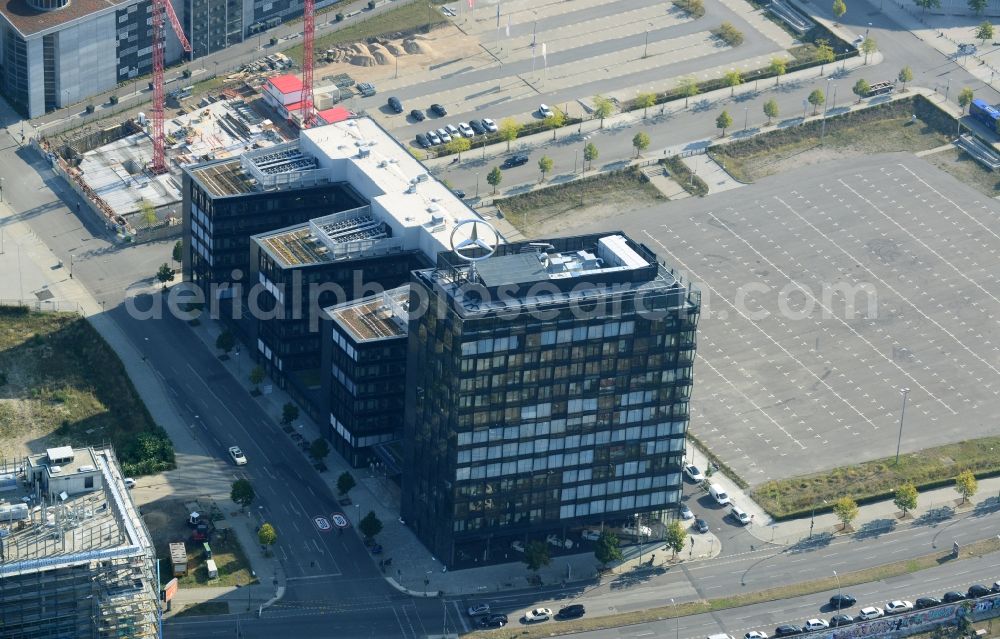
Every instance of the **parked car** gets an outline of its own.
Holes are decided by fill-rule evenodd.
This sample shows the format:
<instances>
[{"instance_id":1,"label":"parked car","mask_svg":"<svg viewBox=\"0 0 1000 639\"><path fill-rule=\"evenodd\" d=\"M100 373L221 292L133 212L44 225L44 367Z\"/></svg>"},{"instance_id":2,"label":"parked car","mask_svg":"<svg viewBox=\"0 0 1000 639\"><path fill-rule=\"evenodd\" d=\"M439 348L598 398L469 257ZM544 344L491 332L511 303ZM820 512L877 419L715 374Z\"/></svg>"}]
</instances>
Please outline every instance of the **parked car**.
<instances>
[{"instance_id":1,"label":"parked car","mask_svg":"<svg viewBox=\"0 0 1000 639\"><path fill-rule=\"evenodd\" d=\"M693 519L694 515L692 511L688 505L682 504L680 508L680 516L682 520L686 520Z\"/></svg>"},{"instance_id":2,"label":"parked car","mask_svg":"<svg viewBox=\"0 0 1000 639\"><path fill-rule=\"evenodd\" d=\"M751 521L751 516L739 507L740 506L733 505L731 509L731 515L742 525L748 525Z\"/></svg>"},{"instance_id":3,"label":"parked car","mask_svg":"<svg viewBox=\"0 0 1000 639\"><path fill-rule=\"evenodd\" d=\"M784 624L776 627L774 635L776 637L781 637L794 635L802 633L803 629L798 626L790 624Z\"/></svg>"},{"instance_id":4,"label":"parked car","mask_svg":"<svg viewBox=\"0 0 1000 639\"><path fill-rule=\"evenodd\" d=\"M422 148L428 148L432 145L427 135L420 133L415 136L415 139L418 145Z\"/></svg>"},{"instance_id":5,"label":"parked car","mask_svg":"<svg viewBox=\"0 0 1000 639\"><path fill-rule=\"evenodd\" d=\"M498 628L502 628L508 623L508 619L507 615L501 614L492 614L480 618L477 623L477 627L484 629Z\"/></svg>"},{"instance_id":6,"label":"parked car","mask_svg":"<svg viewBox=\"0 0 1000 639\"><path fill-rule=\"evenodd\" d=\"M505 159L501 166L504 168L511 168L523 165L527 163L530 158L526 155L514 155L516 156L511 156Z\"/></svg>"},{"instance_id":7,"label":"parked car","mask_svg":"<svg viewBox=\"0 0 1000 639\"><path fill-rule=\"evenodd\" d=\"M705 477L697 466L692 464L684 467L684 472L691 481L698 483L704 481Z\"/></svg>"},{"instance_id":8,"label":"parked car","mask_svg":"<svg viewBox=\"0 0 1000 639\"><path fill-rule=\"evenodd\" d=\"M857 601L854 597L848 594L840 593L839 594L832 596L829 601L830 606L838 610L853 607Z\"/></svg>"},{"instance_id":9,"label":"parked car","mask_svg":"<svg viewBox=\"0 0 1000 639\"><path fill-rule=\"evenodd\" d=\"M1000 593L1000 581L995 581L991 588L991 592L996 593Z\"/></svg>"},{"instance_id":10,"label":"parked car","mask_svg":"<svg viewBox=\"0 0 1000 639\"><path fill-rule=\"evenodd\" d=\"M751 631L744 634L744 639L768 639L768 635L764 632L760 631Z\"/></svg>"},{"instance_id":11,"label":"parked car","mask_svg":"<svg viewBox=\"0 0 1000 639\"><path fill-rule=\"evenodd\" d=\"M426 134L428 139L432 145L439 145L442 141L433 129Z\"/></svg>"},{"instance_id":12,"label":"parked car","mask_svg":"<svg viewBox=\"0 0 1000 639\"><path fill-rule=\"evenodd\" d=\"M589 530L584 530L581 534L581 538L585 540L593 541L597 541L600 537L600 531L587 529Z\"/></svg>"},{"instance_id":13,"label":"parked car","mask_svg":"<svg viewBox=\"0 0 1000 639\"><path fill-rule=\"evenodd\" d=\"M553 612L548 608L538 608L527 611L524 616L524 620L529 623L536 622L545 621L551 618Z\"/></svg>"},{"instance_id":14,"label":"parked car","mask_svg":"<svg viewBox=\"0 0 1000 639\"><path fill-rule=\"evenodd\" d=\"M715 484L709 484L709 493L719 505L725 506L731 503L730 498L723 488Z\"/></svg>"},{"instance_id":15,"label":"parked car","mask_svg":"<svg viewBox=\"0 0 1000 639\"><path fill-rule=\"evenodd\" d=\"M432 104L429 110L436 115L442 117L447 115L447 110L441 105L436 103Z\"/></svg>"},{"instance_id":16,"label":"parked car","mask_svg":"<svg viewBox=\"0 0 1000 639\"><path fill-rule=\"evenodd\" d=\"M983 597L992 594L990 589L983 585L975 584L970 586L967 592L967 598L972 599Z\"/></svg>"},{"instance_id":17,"label":"parked car","mask_svg":"<svg viewBox=\"0 0 1000 639\"><path fill-rule=\"evenodd\" d=\"M649 537L652 535L652 531L650 527L645 525L640 524L638 529L633 526L623 526L621 530L623 534L635 537L640 535L645 537Z\"/></svg>"},{"instance_id":18,"label":"parked car","mask_svg":"<svg viewBox=\"0 0 1000 639\"><path fill-rule=\"evenodd\" d=\"M456 197L460 199L464 199L466 197L466 193L464 190L460 189L452 189L452 191Z\"/></svg>"},{"instance_id":19,"label":"parked car","mask_svg":"<svg viewBox=\"0 0 1000 639\"><path fill-rule=\"evenodd\" d=\"M134 488L136 484L136 480L135 479L126 477L125 479L124 477L124 483L126 487L126 488L130 489Z\"/></svg>"},{"instance_id":20,"label":"parked car","mask_svg":"<svg viewBox=\"0 0 1000 639\"><path fill-rule=\"evenodd\" d=\"M883 616L884 612L881 608L872 606L863 608L859 611L858 619L863 620L872 620Z\"/></svg>"},{"instance_id":21,"label":"parked car","mask_svg":"<svg viewBox=\"0 0 1000 639\"><path fill-rule=\"evenodd\" d=\"M442 143L447 143L451 141L452 137L448 131L444 128L439 128L436 132Z\"/></svg>"},{"instance_id":22,"label":"parked car","mask_svg":"<svg viewBox=\"0 0 1000 639\"><path fill-rule=\"evenodd\" d=\"M839 614L830 618L829 623L830 627L835 627L850 624L855 620L852 616L844 614Z\"/></svg>"},{"instance_id":23,"label":"parked car","mask_svg":"<svg viewBox=\"0 0 1000 639\"><path fill-rule=\"evenodd\" d=\"M419 122L424 121L425 117L424 113L418 109L414 109L410 111L410 116L414 121Z\"/></svg>"},{"instance_id":24,"label":"parked car","mask_svg":"<svg viewBox=\"0 0 1000 639\"><path fill-rule=\"evenodd\" d=\"M465 123L458 123L458 129L462 136L469 138L474 137L475 133L473 129L469 124Z\"/></svg>"},{"instance_id":25,"label":"parked car","mask_svg":"<svg viewBox=\"0 0 1000 639\"><path fill-rule=\"evenodd\" d=\"M709 530L709 526L704 519L699 518L694 521L694 528L700 533L707 533Z\"/></svg>"},{"instance_id":26,"label":"parked car","mask_svg":"<svg viewBox=\"0 0 1000 639\"><path fill-rule=\"evenodd\" d=\"M809 632L814 631L825 629L829 627L829 622L824 619L817 618L813 618L806 621L804 626L804 630Z\"/></svg>"},{"instance_id":27,"label":"parked car","mask_svg":"<svg viewBox=\"0 0 1000 639\"><path fill-rule=\"evenodd\" d=\"M394 97L390 97L387 102L388 106L396 113L402 113L404 109L401 102L398 98Z\"/></svg>"},{"instance_id":28,"label":"parked car","mask_svg":"<svg viewBox=\"0 0 1000 639\"><path fill-rule=\"evenodd\" d=\"M942 603L940 599L933 597L922 597L915 600L914 603L916 609L923 609L933 607L941 604Z\"/></svg>"},{"instance_id":29,"label":"parked car","mask_svg":"<svg viewBox=\"0 0 1000 639\"><path fill-rule=\"evenodd\" d=\"M489 614L491 610L489 603L481 603L469 607L467 612L470 617L485 615Z\"/></svg>"},{"instance_id":30,"label":"parked car","mask_svg":"<svg viewBox=\"0 0 1000 639\"><path fill-rule=\"evenodd\" d=\"M553 113L552 109L547 105L543 103L538 107L538 112L543 118L552 117Z\"/></svg>"},{"instance_id":31,"label":"parked car","mask_svg":"<svg viewBox=\"0 0 1000 639\"><path fill-rule=\"evenodd\" d=\"M912 602L905 600L894 600L887 603L884 609L886 614L896 614L913 610L914 606Z\"/></svg>"},{"instance_id":32,"label":"parked car","mask_svg":"<svg viewBox=\"0 0 1000 639\"><path fill-rule=\"evenodd\" d=\"M461 133L457 127L451 124L446 124L445 129L452 138L456 138L461 137Z\"/></svg>"},{"instance_id":33,"label":"parked car","mask_svg":"<svg viewBox=\"0 0 1000 639\"><path fill-rule=\"evenodd\" d=\"M524 553L526 548L522 542L518 540L511 543L511 548L517 552Z\"/></svg>"},{"instance_id":34,"label":"parked car","mask_svg":"<svg viewBox=\"0 0 1000 639\"><path fill-rule=\"evenodd\" d=\"M572 619L584 616L585 612L585 607L581 604L574 604L561 608L558 612L556 616L559 619Z\"/></svg>"},{"instance_id":35,"label":"parked car","mask_svg":"<svg viewBox=\"0 0 1000 639\"><path fill-rule=\"evenodd\" d=\"M231 446L228 450L230 456L234 462L238 466L245 465L248 463L247 459L244 454L238 446Z\"/></svg>"},{"instance_id":36,"label":"parked car","mask_svg":"<svg viewBox=\"0 0 1000 639\"><path fill-rule=\"evenodd\" d=\"M959 592L954 591L950 591L943 594L941 599L945 603L953 603L967 599L965 595Z\"/></svg>"},{"instance_id":37,"label":"parked car","mask_svg":"<svg viewBox=\"0 0 1000 639\"><path fill-rule=\"evenodd\" d=\"M495 121L489 118L483 118L481 122L486 131L491 132L495 132L498 130L498 126L496 125Z\"/></svg>"},{"instance_id":38,"label":"parked car","mask_svg":"<svg viewBox=\"0 0 1000 639\"><path fill-rule=\"evenodd\" d=\"M486 129L480 120L474 119L469 121L469 125L473 131L477 134L482 134L486 133Z\"/></svg>"}]
</instances>

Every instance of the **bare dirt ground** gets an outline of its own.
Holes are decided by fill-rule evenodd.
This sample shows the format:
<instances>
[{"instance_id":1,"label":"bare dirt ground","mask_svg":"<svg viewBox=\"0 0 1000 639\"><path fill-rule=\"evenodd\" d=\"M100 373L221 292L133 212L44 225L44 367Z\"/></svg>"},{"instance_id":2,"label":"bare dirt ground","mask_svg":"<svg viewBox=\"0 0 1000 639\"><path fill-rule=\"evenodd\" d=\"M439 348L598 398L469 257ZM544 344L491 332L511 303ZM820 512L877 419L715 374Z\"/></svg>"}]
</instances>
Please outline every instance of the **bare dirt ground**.
<instances>
[{"instance_id":1,"label":"bare dirt ground","mask_svg":"<svg viewBox=\"0 0 1000 639\"><path fill-rule=\"evenodd\" d=\"M951 149L936 153L930 154L924 157L928 162L952 175L961 181L972 186L989 197L1000 197L1000 176L988 170L963 151L956 149Z\"/></svg>"}]
</instances>

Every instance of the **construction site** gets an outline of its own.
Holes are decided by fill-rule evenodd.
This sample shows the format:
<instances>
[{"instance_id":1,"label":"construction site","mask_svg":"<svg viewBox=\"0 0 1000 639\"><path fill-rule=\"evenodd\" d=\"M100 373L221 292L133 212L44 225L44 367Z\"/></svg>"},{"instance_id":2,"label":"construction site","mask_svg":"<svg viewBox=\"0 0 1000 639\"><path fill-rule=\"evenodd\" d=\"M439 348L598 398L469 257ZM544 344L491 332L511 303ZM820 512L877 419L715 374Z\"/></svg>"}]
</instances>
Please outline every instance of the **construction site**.
<instances>
[{"instance_id":1,"label":"construction site","mask_svg":"<svg viewBox=\"0 0 1000 639\"><path fill-rule=\"evenodd\" d=\"M112 450L62 446L18 460L0 462L0 636L21 639L40 637L70 637L102 639L116 637L152 638L158 636L159 590L153 545L149 534L133 502Z\"/></svg>"}]
</instances>

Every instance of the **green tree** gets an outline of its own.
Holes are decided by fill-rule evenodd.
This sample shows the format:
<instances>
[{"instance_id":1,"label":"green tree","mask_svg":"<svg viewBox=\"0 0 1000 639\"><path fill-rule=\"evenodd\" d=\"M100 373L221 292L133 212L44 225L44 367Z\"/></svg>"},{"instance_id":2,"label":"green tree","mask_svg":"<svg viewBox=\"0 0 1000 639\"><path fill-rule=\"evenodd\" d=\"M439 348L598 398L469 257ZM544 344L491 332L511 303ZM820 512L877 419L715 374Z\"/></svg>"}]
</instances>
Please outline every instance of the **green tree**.
<instances>
[{"instance_id":1,"label":"green tree","mask_svg":"<svg viewBox=\"0 0 1000 639\"><path fill-rule=\"evenodd\" d=\"M840 498L833 503L833 512L837 518L841 521L843 530L859 515L859 509L857 503L851 498L846 496Z\"/></svg>"},{"instance_id":2,"label":"green tree","mask_svg":"<svg viewBox=\"0 0 1000 639\"><path fill-rule=\"evenodd\" d=\"M622 561L624 557L620 547L620 543L616 535L611 530L604 530L600 535L596 543L596 547L594 553L595 557L604 569L608 564L617 561Z\"/></svg>"},{"instance_id":3,"label":"green tree","mask_svg":"<svg viewBox=\"0 0 1000 639\"><path fill-rule=\"evenodd\" d=\"M231 490L231 500L240 505L242 510L251 504L255 498L255 492L249 481L245 479L239 479L233 482Z\"/></svg>"},{"instance_id":4,"label":"green tree","mask_svg":"<svg viewBox=\"0 0 1000 639\"><path fill-rule=\"evenodd\" d=\"M927 9L933 9L940 8L941 4L940 0L914 0L915 5L922 8L925 13Z\"/></svg>"},{"instance_id":5,"label":"green tree","mask_svg":"<svg viewBox=\"0 0 1000 639\"><path fill-rule=\"evenodd\" d=\"M825 103L825 96L822 90L816 89L809 94L808 98L808 102L814 106L813 115L817 115L818 107L821 106Z\"/></svg>"},{"instance_id":6,"label":"green tree","mask_svg":"<svg viewBox=\"0 0 1000 639\"><path fill-rule=\"evenodd\" d=\"M499 123L498 132L500 139L507 142L507 151L510 152L510 145L512 141L516 140L519 135L522 128L522 125L512 118L505 118Z\"/></svg>"},{"instance_id":7,"label":"green tree","mask_svg":"<svg viewBox=\"0 0 1000 639\"><path fill-rule=\"evenodd\" d=\"M592 162L599 158L599 152L597 146L592 142L588 142L584 148L584 161L588 163L590 168L592 168Z\"/></svg>"},{"instance_id":8,"label":"green tree","mask_svg":"<svg viewBox=\"0 0 1000 639\"><path fill-rule=\"evenodd\" d=\"M992 24L988 21L984 21L976 28L975 37L981 40L981 44L985 44L985 41L993 38L994 34L994 29Z\"/></svg>"},{"instance_id":9,"label":"green tree","mask_svg":"<svg viewBox=\"0 0 1000 639\"><path fill-rule=\"evenodd\" d=\"M723 110L721 114L716 118L716 127L721 129L720 137L725 137L725 130L730 127L733 123L733 119L727 111Z\"/></svg>"},{"instance_id":10,"label":"green tree","mask_svg":"<svg viewBox=\"0 0 1000 639\"><path fill-rule=\"evenodd\" d=\"M233 350L236 342L234 334L230 330L225 330L217 337L216 344L216 348L227 354Z\"/></svg>"},{"instance_id":11,"label":"green tree","mask_svg":"<svg viewBox=\"0 0 1000 639\"><path fill-rule=\"evenodd\" d=\"M775 75L776 81L776 86L779 84L780 76L785 74L787 71L787 64L784 59L775 57L771 59L768 70Z\"/></svg>"},{"instance_id":12,"label":"green tree","mask_svg":"<svg viewBox=\"0 0 1000 639\"><path fill-rule=\"evenodd\" d=\"M495 196L498 187L502 181L502 171L499 167L495 167L491 169L487 176L487 181L493 188L493 193Z\"/></svg>"},{"instance_id":13,"label":"green tree","mask_svg":"<svg viewBox=\"0 0 1000 639\"><path fill-rule=\"evenodd\" d=\"M641 131L641 132L636 133L632 140L632 143L636 150L636 157L639 157L640 153L648 148L650 144L650 139L647 133Z\"/></svg>"},{"instance_id":14,"label":"green tree","mask_svg":"<svg viewBox=\"0 0 1000 639\"><path fill-rule=\"evenodd\" d=\"M656 95L649 92L640 92L637 96L635 102L636 107L644 110L643 118L647 118L648 108L656 105Z\"/></svg>"},{"instance_id":15,"label":"green tree","mask_svg":"<svg viewBox=\"0 0 1000 639\"><path fill-rule=\"evenodd\" d=\"M370 511L360 522L358 528L365 538L367 540L372 540L380 533L383 527L382 523L373 511Z\"/></svg>"},{"instance_id":16,"label":"green tree","mask_svg":"<svg viewBox=\"0 0 1000 639\"><path fill-rule=\"evenodd\" d=\"M665 542L667 547L671 549L675 558L680 551L683 550L687 537L687 532L679 521L676 520L667 525Z\"/></svg>"},{"instance_id":17,"label":"green tree","mask_svg":"<svg viewBox=\"0 0 1000 639\"><path fill-rule=\"evenodd\" d=\"M258 531L258 537L259 543L267 549L274 545L277 541L277 534L275 528L269 523L264 523Z\"/></svg>"},{"instance_id":18,"label":"green tree","mask_svg":"<svg viewBox=\"0 0 1000 639\"><path fill-rule=\"evenodd\" d=\"M338 477L337 484L337 488L340 495L346 495L356 486L356 482L350 472L345 471Z\"/></svg>"},{"instance_id":19,"label":"green tree","mask_svg":"<svg viewBox=\"0 0 1000 639\"><path fill-rule=\"evenodd\" d=\"M546 117L543 122L546 127L552 130L554 140L556 139L556 135L558 128L562 127L565 123L566 118L564 113L557 108L553 107L552 110L552 115Z\"/></svg>"},{"instance_id":20,"label":"green tree","mask_svg":"<svg viewBox=\"0 0 1000 639\"><path fill-rule=\"evenodd\" d=\"M328 444L325 438L319 437L310 444L310 455L316 460L321 461L329 455L330 449Z\"/></svg>"},{"instance_id":21,"label":"green tree","mask_svg":"<svg viewBox=\"0 0 1000 639\"><path fill-rule=\"evenodd\" d=\"M904 66L900 71L897 77L902 84L902 90L906 91L905 90L905 84L913 80L913 74L911 68L908 66Z\"/></svg>"},{"instance_id":22,"label":"green tree","mask_svg":"<svg viewBox=\"0 0 1000 639\"><path fill-rule=\"evenodd\" d=\"M293 402L286 402L282 408L282 412L281 423L286 425L290 424L299 417L299 408Z\"/></svg>"},{"instance_id":23,"label":"green tree","mask_svg":"<svg viewBox=\"0 0 1000 639\"><path fill-rule=\"evenodd\" d=\"M541 568L551 563L548 546L545 542L539 540L535 540L528 543L525 549L523 560L529 570L536 572Z\"/></svg>"},{"instance_id":24,"label":"green tree","mask_svg":"<svg viewBox=\"0 0 1000 639\"><path fill-rule=\"evenodd\" d=\"M167 283L173 280L176 272L167 263L163 263L157 271L156 276L157 280L162 283L164 291Z\"/></svg>"},{"instance_id":25,"label":"green tree","mask_svg":"<svg viewBox=\"0 0 1000 639\"><path fill-rule=\"evenodd\" d=\"M982 14L982 13L988 5L988 0L968 0L968 5L974 12L977 16Z\"/></svg>"},{"instance_id":26,"label":"green tree","mask_svg":"<svg viewBox=\"0 0 1000 639\"><path fill-rule=\"evenodd\" d=\"M853 93L858 96L858 102L860 103L863 98L869 94L870 90L870 85L864 78L860 79L853 85L852 90Z\"/></svg>"},{"instance_id":27,"label":"green tree","mask_svg":"<svg viewBox=\"0 0 1000 639\"><path fill-rule=\"evenodd\" d=\"M964 87L959 93L957 99L958 103L964 112L974 99L974 93L971 87Z\"/></svg>"},{"instance_id":28,"label":"green tree","mask_svg":"<svg viewBox=\"0 0 1000 639\"><path fill-rule=\"evenodd\" d=\"M905 517L908 511L915 509L917 507L918 491L913 483L906 483L894 490L894 505L898 508L903 511L903 517Z\"/></svg>"},{"instance_id":29,"label":"green tree","mask_svg":"<svg viewBox=\"0 0 1000 639\"><path fill-rule=\"evenodd\" d=\"M763 110L765 114L768 118L768 125L770 125L773 118L779 117L779 108L778 104L774 98L767 100L763 106Z\"/></svg>"},{"instance_id":30,"label":"green tree","mask_svg":"<svg viewBox=\"0 0 1000 639\"><path fill-rule=\"evenodd\" d=\"M679 80L678 87L678 93L685 98L685 108L688 108L688 99L699 94L700 90L697 81L691 77L684 77Z\"/></svg>"},{"instance_id":31,"label":"green tree","mask_svg":"<svg viewBox=\"0 0 1000 639\"><path fill-rule=\"evenodd\" d=\"M734 47L740 45L744 40L743 33L737 29L729 22L723 22L713 33L727 44Z\"/></svg>"},{"instance_id":32,"label":"green tree","mask_svg":"<svg viewBox=\"0 0 1000 639\"><path fill-rule=\"evenodd\" d=\"M449 153L456 154L459 162L461 160L461 153L471 149L471 140L464 137L454 137L451 141L446 144L445 148Z\"/></svg>"},{"instance_id":33,"label":"green tree","mask_svg":"<svg viewBox=\"0 0 1000 639\"><path fill-rule=\"evenodd\" d=\"M847 7L844 0L833 0L832 9L836 19L839 20L847 11Z\"/></svg>"},{"instance_id":34,"label":"green tree","mask_svg":"<svg viewBox=\"0 0 1000 639\"><path fill-rule=\"evenodd\" d=\"M734 96L735 87L743 83L742 75L737 71L731 70L724 75L724 81L731 89L731 96Z\"/></svg>"},{"instance_id":35,"label":"green tree","mask_svg":"<svg viewBox=\"0 0 1000 639\"><path fill-rule=\"evenodd\" d=\"M964 470L955 479L955 489L963 498L963 503L967 502L970 496L974 496L978 489L977 480L971 470Z\"/></svg>"},{"instance_id":36,"label":"green tree","mask_svg":"<svg viewBox=\"0 0 1000 639\"><path fill-rule=\"evenodd\" d=\"M177 262L181 262L183 258L183 240L177 240L174 245L172 251L172 257L173 261Z\"/></svg>"},{"instance_id":37,"label":"green tree","mask_svg":"<svg viewBox=\"0 0 1000 639\"><path fill-rule=\"evenodd\" d=\"M836 59L836 55L834 50L825 39L817 39L815 57L816 61L821 63L821 75L824 75L825 64L834 62Z\"/></svg>"},{"instance_id":38,"label":"green tree","mask_svg":"<svg viewBox=\"0 0 1000 639\"><path fill-rule=\"evenodd\" d=\"M600 119L600 126L603 130L604 120L612 114L614 110L614 105L609 99L600 95L598 95L593 98L594 108L594 115Z\"/></svg>"},{"instance_id":39,"label":"green tree","mask_svg":"<svg viewBox=\"0 0 1000 639\"><path fill-rule=\"evenodd\" d=\"M541 181L544 181L546 174L553 169L554 163L552 159L547 156L542 156L538 162L538 166L541 173Z\"/></svg>"},{"instance_id":40,"label":"green tree","mask_svg":"<svg viewBox=\"0 0 1000 639\"><path fill-rule=\"evenodd\" d=\"M862 42L861 47L862 52L865 54L865 59L864 64L867 64L869 55L874 54L878 49L876 40L870 36L865 38Z\"/></svg>"},{"instance_id":41,"label":"green tree","mask_svg":"<svg viewBox=\"0 0 1000 639\"><path fill-rule=\"evenodd\" d=\"M265 378L266 374L265 369L261 366L257 365L249 372L249 382L255 387L255 391L259 392L259 386Z\"/></svg>"},{"instance_id":42,"label":"green tree","mask_svg":"<svg viewBox=\"0 0 1000 639\"><path fill-rule=\"evenodd\" d=\"M155 210L155 206L150 202L144 199L141 199L139 205L140 214L142 220L146 226L153 226L157 221Z\"/></svg>"}]
</instances>

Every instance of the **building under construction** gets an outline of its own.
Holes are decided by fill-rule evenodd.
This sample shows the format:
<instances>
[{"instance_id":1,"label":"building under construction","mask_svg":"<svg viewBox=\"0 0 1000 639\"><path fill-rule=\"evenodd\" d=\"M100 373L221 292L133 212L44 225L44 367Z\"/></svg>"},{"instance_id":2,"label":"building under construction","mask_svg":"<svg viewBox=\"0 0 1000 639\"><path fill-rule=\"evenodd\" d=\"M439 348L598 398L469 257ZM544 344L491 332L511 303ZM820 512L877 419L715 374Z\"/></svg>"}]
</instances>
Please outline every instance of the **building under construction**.
<instances>
[{"instance_id":1,"label":"building under construction","mask_svg":"<svg viewBox=\"0 0 1000 639\"><path fill-rule=\"evenodd\" d=\"M24 639L65 637L84 638L158 638L158 589L152 541L131 498L112 450L76 449L66 446L47 450L44 454L32 455L15 464L0 464L0 635L6 639Z\"/></svg>"}]
</instances>

